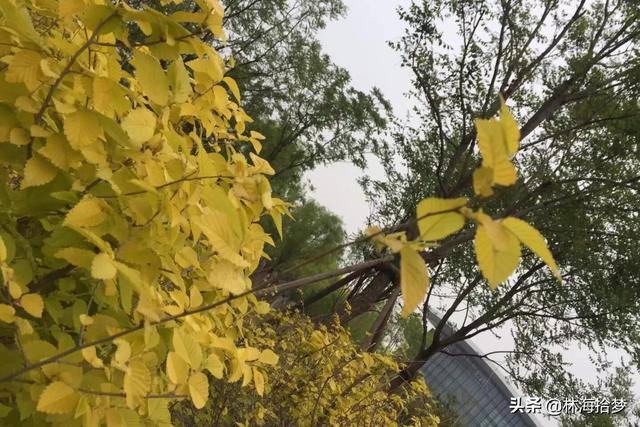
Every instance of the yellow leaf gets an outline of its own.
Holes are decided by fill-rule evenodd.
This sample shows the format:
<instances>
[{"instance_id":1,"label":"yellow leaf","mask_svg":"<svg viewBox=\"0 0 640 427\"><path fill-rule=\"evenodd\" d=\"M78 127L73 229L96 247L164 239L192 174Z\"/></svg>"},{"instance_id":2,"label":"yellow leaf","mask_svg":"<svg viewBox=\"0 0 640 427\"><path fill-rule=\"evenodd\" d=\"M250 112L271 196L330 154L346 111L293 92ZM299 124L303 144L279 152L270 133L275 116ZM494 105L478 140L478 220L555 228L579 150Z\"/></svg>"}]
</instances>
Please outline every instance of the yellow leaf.
<instances>
[{"instance_id":1,"label":"yellow leaf","mask_svg":"<svg viewBox=\"0 0 640 427\"><path fill-rule=\"evenodd\" d=\"M264 387L265 383L263 374L254 366L255 367L252 367L253 374L253 378L256 390L259 396L263 396L264 392Z\"/></svg>"},{"instance_id":2,"label":"yellow leaf","mask_svg":"<svg viewBox=\"0 0 640 427\"><path fill-rule=\"evenodd\" d=\"M88 326L94 323L94 318L88 315L84 314L80 314L79 317L80 324L84 326Z\"/></svg>"},{"instance_id":3,"label":"yellow leaf","mask_svg":"<svg viewBox=\"0 0 640 427\"><path fill-rule=\"evenodd\" d=\"M239 88L236 82L233 78L227 76L223 78L223 80L227 85L234 96L239 103L241 101L240 92Z\"/></svg>"},{"instance_id":4,"label":"yellow leaf","mask_svg":"<svg viewBox=\"0 0 640 427\"><path fill-rule=\"evenodd\" d=\"M229 337L219 337L214 335L210 337L210 344L212 347L222 349L234 354L238 351L233 340Z\"/></svg>"},{"instance_id":5,"label":"yellow leaf","mask_svg":"<svg viewBox=\"0 0 640 427\"><path fill-rule=\"evenodd\" d=\"M98 116L94 113L87 111L77 111L66 116L64 122L64 132L70 144L73 148L78 149L94 144L102 134L102 128Z\"/></svg>"},{"instance_id":6,"label":"yellow leaf","mask_svg":"<svg viewBox=\"0 0 640 427\"><path fill-rule=\"evenodd\" d=\"M493 289L500 283L506 280L513 272L517 266L521 255L519 241L501 224L492 220L485 220L477 228L475 239L475 246L477 261L482 273Z\"/></svg>"},{"instance_id":7,"label":"yellow leaf","mask_svg":"<svg viewBox=\"0 0 640 427\"><path fill-rule=\"evenodd\" d=\"M223 376L224 365L220 359L215 353L211 353L207 358L204 364L204 368L210 372L215 378L221 379Z\"/></svg>"},{"instance_id":8,"label":"yellow leaf","mask_svg":"<svg viewBox=\"0 0 640 427\"><path fill-rule=\"evenodd\" d=\"M183 268L187 268L193 266L200 267L198 259L198 255L194 249L190 247L186 246L175 252L175 260L178 265Z\"/></svg>"},{"instance_id":9,"label":"yellow leaf","mask_svg":"<svg viewBox=\"0 0 640 427\"><path fill-rule=\"evenodd\" d=\"M269 162L265 160L250 152L249 155L253 165L251 169L251 173L254 174L274 175L275 171L269 163ZM258 133L251 130L251 135L260 135L263 140L265 137Z\"/></svg>"},{"instance_id":10,"label":"yellow leaf","mask_svg":"<svg viewBox=\"0 0 640 427\"><path fill-rule=\"evenodd\" d=\"M242 348L238 349L237 354L238 359L242 360L243 362L250 361L255 361L259 359L261 353L260 352L257 348L251 347L244 347L246 348Z\"/></svg>"},{"instance_id":11,"label":"yellow leaf","mask_svg":"<svg viewBox=\"0 0 640 427\"><path fill-rule=\"evenodd\" d=\"M427 198L418 203L417 208L418 227L420 231L420 238L423 240L440 240L456 232L462 228L464 224L464 216L457 212L449 212L437 214L439 212L448 211L459 208L467 204L467 198L446 199L432 198Z\"/></svg>"},{"instance_id":12,"label":"yellow leaf","mask_svg":"<svg viewBox=\"0 0 640 427\"><path fill-rule=\"evenodd\" d=\"M559 271L559 269L541 233L535 228L523 220L513 217L507 217L501 222L519 241L542 259L549 267L556 278L560 281L562 281Z\"/></svg>"},{"instance_id":13,"label":"yellow leaf","mask_svg":"<svg viewBox=\"0 0 640 427\"><path fill-rule=\"evenodd\" d=\"M266 314L270 312L271 309L270 304L264 301L261 301L256 304L255 309L256 313L259 314Z\"/></svg>"},{"instance_id":14,"label":"yellow leaf","mask_svg":"<svg viewBox=\"0 0 640 427\"><path fill-rule=\"evenodd\" d=\"M91 243L97 247L103 252L113 256L113 251L109 243L93 232L88 229L74 226L68 225L72 229L83 236Z\"/></svg>"},{"instance_id":15,"label":"yellow leaf","mask_svg":"<svg viewBox=\"0 0 640 427\"><path fill-rule=\"evenodd\" d=\"M31 137L28 131L22 128L16 127L11 130L9 136L9 142L15 145L22 146L28 145L31 141Z\"/></svg>"},{"instance_id":16,"label":"yellow leaf","mask_svg":"<svg viewBox=\"0 0 640 427\"><path fill-rule=\"evenodd\" d=\"M279 236L282 240L283 236L282 219L282 215L279 211L275 210L271 210L269 213L273 221Z\"/></svg>"},{"instance_id":17,"label":"yellow leaf","mask_svg":"<svg viewBox=\"0 0 640 427\"><path fill-rule=\"evenodd\" d=\"M9 27L19 35L24 38L27 43L36 46L38 46L42 43L39 35L34 28L29 10L21 4L13 1L2 1L0 4L0 10L3 15L3 26Z\"/></svg>"},{"instance_id":18,"label":"yellow leaf","mask_svg":"<svg viewBox=\"0 0 640 427\"><path fill-rule=\"evenodd\" d=\"M238 267L249 267L248 261L240 255L241 240L234 230L229 215L219 211L215 211L207 210L204 215L192 220L202 231L206 236L211 249L216 252L218 257L226 260Z\"/></svg>"},{"instance_id":19,"label":"yellow leaf","mask_svg":"<svg viewBox=\"0 0 640 427\"><path fill-rule=\"evenodd\" d=\"M152 56L136 50L133 54L133 58L132 63L135 68L135 75L142 88L143 93L153 102L160 105L167 105L169 94L169 89L167 79L164 71L158 59Z\"/></svg>"},{"instance_id":20,"label":"yellow leaf","mask_svg":"<svg viewBox=\"0 0 640 427\"><path fill-rule=\"evenodd\" d=\"M30 294L26 294L21 297L20 302L21 305L24 310L31 315L37 318L41 318L44 307L44 303L42 297L37 294L32 293Z\"/></svg>"},{"instance_id":21,"label":"yellow leaf","mask_svg":"<svg viewBox=\"0 0 640 427\"><path fill-rule=\"evenodd\" d=\"M6 261L7 259L7 249L3 239L1 235L0 237L0 263L2 263Z\"/></svg>"},{"instance_id":22,"label":"yellow leaf","mask_svg":"<svg viewBox=\"0 0 640 427\"><path fill-rule=\"evenodd\" d=\"M94 77L93 80L92 90L93 96L93 103L95 110L110 117L115 113L121 114L131 108L131 105L126 96L126 91L117 82L105 77Z\"/></svg>"},{"instance_id":23,"label":"yellow leaf","mask_svg":"<svg viewBox=\"0 0 640 427\"><path fill-rule=\"evenodd\" d=\"M267 178L263 176L258 178L258 191L260 195L262 203L266 210L271 210L273 207L273 201L271 197L272 190L269 182Z\"/></svg>"},{"instance_id":24,"label":"yellow leaf","mask_svg":"<svg viewBox=\"0 0 640 427\"><path fill-rule=\"evenodd\" d=\"M95 346L91 346L83 349L81 351L83 358L95 368L99 368L103 367L103 362L97 355Z\"/></svg>"},{"instance_id":25,"label":"yellow leaf","mask_svg":"<svg viewBox=\"0 0 640 427\"><path fill-rule=\"evenodd\" d=\"M500 96L500 102L501 106L500 111L500 123L502 127L504 139L508 155L512 155L516 153L519 147L520 135L520 131L514 118L508 108L502 96Z\"/></svg>"},{"instance_id":26,"label":"yellow leaf","mask_svg":"<svg viewBox=\"0 0 640 427\"><path fill-rule=\"evenodd\" d=\"M122 127L129 137L132 142L134 142L138 146L148 141L155 134L156 116L151 111L143 107L141 107L131 111L122 121Z\"/></svg>"},{"instance_id":27,"label":"yellow leaf","mask_svg":"<svg viewBox=\"0 0 640 427\"><path fill-rule=\"evenodd\" d=\"M171 416L170 412L168 408L170 401L169 399L163 399L155 398L153 399L148 399L147 402L149 418L157 423L157 425L162 425L166 426L171 425Z\"/></svg>"},{"instance_id":28,"label":"yellow leaf","mask_svg":"<svg viewBox=\"0 0 640 427\"><path fill-rule=\"evenodd\" d=\"M135 411L131 409L119 407L111 407L106 412L106 427L143 427L145 424L142 423L140 415ZM157 399L150 399L153 400L159 400Z\"/></svg>"},{"instance_id":29,"label":"yellow leaf","mask_svg":"<svg viewBox=\"0 0 640 427\"><path fill-rule=\"evenodd\" d=\"M24 173L24 178L21 184L22 189L30 187L39 186L46 184L54 179L58 172L58 169L40 155L34 154L26 163Z\"/></svg>"},{"instance_id":30,"label":"yellow leaf","mask_svg":"<svg viewBox=\"0 0 640 427\"><path fill-rule=\"evenodd\" d=\"M170 64L168 71L168 75L172 90L174 103L183 103L187 101L192 94L192 89L188 72L187 71L181 58L180 58Z\"/></svg>"},{"instance_id":31,"label":"yellow leaf","mask_svg":"<svg viewBox=\"0 0 640 427\"><path fill-rule=\"evenodd\" d=\"M194 369L198 369L201 365L203 356L202 351L200 346L189 333L187 333L185 329L174 329L173 334L173 340L172 340L175 352L179 356Z\"/></svg>"},{"instance_id":32,"label":"yellow leaf","mask_svg":"<svg viewBox=\"0 0 640 427\"><path fill-rule=\"evenodd\" d=\"M474 171L473 176L473 183L474 193L482 197L491 197L494 193L492 189L493 181L493 170L488 167L479 167Z\"/></svg>"},{"instance_id":33,"label":"yellow leaf","mask_svg":"<svg viewBox=\"0 0 640 427\"><path fill-rule=\"evenodd\" d=\"M33 327L29 321L25 319L18 317L16 317L14 321L21 335L29 335L33 333L34 332Z\"/></svg>"},{"instance_id":34,"label":"yellow leaf","mask_svg":"<svg viewBox=\"0 0 640 427\"><path fill-rule=\"evenodd\" d=\"M273 351L269 349L264 349L266 350L262 351L258 360L259 362L270 365L276 365L278 362L279 358Z\"/></svg>"},{"instance_id":35,"label":"yellow leaf","mask_svg":"<svg viewBox=\"0 0 640 427\"><path fill-rule=\"evenodd\" d=\"M156 346L160 343L160 337L157 330L156 326L148 323L145 323L144 336L145 348L150 349Z\"/></svg>"},{"instance_id":36,"label":"yellow leaf","mask_svg":"<svg viewBox=\"0 0 640 427\"><path fill-rule=\"evenodd\" d=\"M147 367L142 360L136 359L130 361L125 374L124 381L124 389L126 396L126 402L128 407L133 409L139 405L149 391L151 386L151 375Z\"/></svg>"},{"instance_id":37,"label":"yellow leaf","mask_svg":"<svg viewBox=\"0 0 640 427\"><path fill-rule=\"evenodd\" d=\"M38 411L50 414L65 414L74 410L80 396L68 385L61 381L57 381L48 385L44 390L40 396L37 405L37 409Z\"/></svg>"},{"instance_id":38,"label":"yellow leaf","mask_svg":"<svg viewBox=\"0 0 640 427\"><path fill-rule=\"evenodd\" d=\"M122 364L127 362L131 356L131 347L128 341L120 338L118 339L114 339L113 342L117 347L117 349L114 355L116 362Z\"/></svg>"},{"instance_id":39,"label":"yellow leaf","mask_svg":"<svg viewBox=\"0 0 640 427\"><path fill-rule=\"evenodd\" d=\"M5 304L0 304L0 321L7 323L13 323L15 319L15 310L12 306Z\"/></svg>"},{"instance_id":40,"label":"yellow leaf","mask_svg":"<svg viewBox=\"0 0 640 427\"><path fill-rule=\"evenodd\" d=\"M478 137L478 144L482 158L482 166L493 169L494 183L506 186L514 184L517 179L517 174L514 166L510 161L504 139L503 130L501 125L496 119L476 119L475 121Z\"/></svg>"},{"instance_id":41,"label":"yellow leaf","mask_svg":"<svg viewBox=\"0 0 640 427\"><path fill-rule=\"evenodd\" d=\"M371 226L365 230L365 234L371 238L376 245L376 250L381 251L386 247L390 249L395 253L399 252L406 244L406 236L404 232L394 233L389 234L385 235L379 227L375 226Z\"/></svg>"},{"instance_id":42,"label":"yellow leaf","mask_svg":"<svg viewBox=\"0 0 640 427\"><path fill-rule=\"evenodd\" d=\"M485 230L491 240L493 245L499 250L506 250L512 243L511 237L506 228L502 226L500 222L494 220L489 216L480 211L474 214L474 217L478 223L485 227Z\"/></svg>"},{"instance_id":43,"label":"yellow leaf","mask_svg":"<svg viewBox=\"0 0 640 427\"><path fill-rule=\"evenodd\" d=\"M60 0L58 8L58 13L60 17L64 19L72 17L72 16L80 13L84 10L85 6L82 0Z\"/></svg>"},{"instance_id":44,"label":"yellow leaf","mask_svg":"<svg viewBox=\"0 0 640 427\"><path fill-rule=\"evenodd\" d=\"M189 392L192 401L194 405L198 410L204 407L208 399L209 391L209 386L207 376L201 372L196 372L190 376L188 384L189 388Z\"/></svg>"},{"instance_id":45,"label":"yellow leaf","mask_svg":"<svg viewBox=\"0 0 640 427\"><path fill-rule=\"evenodd\" d=\"M198 288L194 286L190 290L190 298L189 307L191 308L195 308L200 306L203 302L203 298L201 293L198 289Z\"/></svg>"},{"instance_id":46,"label":"yellow leaf","mask_svg":"<svg viewBox=\"0 0 640 427\"><path fill-rule=\"evenodd\" d=\"M239 294L247 290L247 284L243 272L238 268L229 262L225 261L221 261L212 265L210 269L208 278L211 285L217 288L223 289L233 294Z\"/></svg>"},{"instance_id":47,"label":"yellow leaf","mask_svg":"<svg viewBox=\"0 0 640 427\"><path fill-rule=\"evenodd\" d=\"M100 253L94 257L91 267L91 274L93 278L105 280L112 279L116 276L117 270L115 265L113 261L109 255L105 253Z\"/></svg>"},{"instance_id":48,"label":"yellow leaf","mask_svg":"<svg viewBox=\"0 0 640 427\"><path fill-rule=\"evenodd\" d=\"M143 190L153 194L158 194L158 190L152 185L149 183L139 179L130 179L129 183Z\"/></svg>"},{"instance_id":49,"label":"yellow leaf","mask_svg":"<svg viewBox=\"0 0 640 427\"><path fill-rule=\"evenodd\" d=\"M23 290L21 286L15 280L11 280L8 285L9 291L9 293L13 299L17 299L21 297Z\"/></svg>"},{"instance_id":50,"label":"yellow leaf","mask_svg":"<svg viewBox=\"0 0 640 427\"><path fill-rule=\"evenodd\" d=\"M27 360L31 363L35 363L55 355L58 351L57 348L50 343L42 340L32 340L22 344L24 354ZM53 364L43 366L44 373L48 376L60 373L60 367Z\"/></svg>"},{"instance_id":51,"label":"yellow leaf","mask_svg":"<svg viewBox=\"0 0 640 427\"><path fill-rule=\"evenodd\" d=\"M91 196L87 195L74 206L67 214L63 223L64 226L87 227L91 227L99 225L105 220L106 216L102 210L102 206L99 200Z\"/></svg>"},{"instance_id":52,"label":"yellow leaf","mask_svg":"<svg viewBox=\"0 0 640 427\"><path fill-rule=\"evenodd\" d=\"M73 265L88 269L90 269L95 253L89 250L77 248L65 248L60 250L55 253L55 257L63 259Z\"/></svg>"},{"instance_id":53,"label":"yellow leaf","mask_svg":"<svg viewBox=\"0 0 640 427\"><path fill-rule=\"evenodd\" d=\"M223 77L223 72L222 67L218 58L200 58L189 61L186 65L193 70L196 78L196 80L206 80L208 76L208 78L215 82L220 81Z\"/></svg>"},{"instance_id":54,"label":"yellow leaf","mask_svg":"<svg viewBox=\"0 0 640 427\"><path fill-rule=\"evenodd\" d=\"M401 289L404 302L402 310L402 316L406 317L415 310L425 296L429 285L429 279L427 267L424 261L418 252L409 246L404 246L400 252L400 261Z\"/></svg>"},{"instance_id":55,"label":"yellow leaf","mask_svg":"<svg viewBox=\"0 0 640 427\"><path fill-rule=\"evenodd\" d=\"M186 384L189 370L187 363L179 356L174 352L169 352L167 356L166 363L166 373L170 380L174 384Z\"/></svg>"},{"instance_id":56,"label":"yellow leaf","mask_svg":"<svg viewBox=\"0 0 640 427\"><path fill-rule=\"evenodd\" d=\"M38 51L31 50L21 50L11 57L5 77L7 82L16 83L24 83L27 88L31 91L37 89L43 76L40 66L40 62L43 58Z\"/></svg>"},{"instance_id":57,"label":"yellow leaf","mask_svg":"<svg viewBox=\"0 0 640 427\"><path fill-rule=\"evenodd\" d=\"M49 161L62 170L67 171L69 167L81 163L82 157L70 147L68 143L62 134L55 134L48 137L45 146L37 151L49 160Z\"/></svg>"},{"instance_id":58,"label":"yellow leaf","mask_svg":"<svg viewBox=\"0 0 640 427\"><path fill-rule=\"evenodd\" d=\"M31 125L29 129L31 129L29 131L31 136L41 138L39 137L46 138L52 135L53 134L49 131L38 125Z\"/></svg>"},{"instance_id":59,"label":"yellow leaf","mask_svg":"<svg viewBox=\"0 0 640 427\"><path fill-rule=\"evenodd\" d=\"M49 77L53 79L57 79L60 75L60 67L58 62L51 59L44 59L40 61L40 68L44 76Z\"/></svg>"}]
</instances>

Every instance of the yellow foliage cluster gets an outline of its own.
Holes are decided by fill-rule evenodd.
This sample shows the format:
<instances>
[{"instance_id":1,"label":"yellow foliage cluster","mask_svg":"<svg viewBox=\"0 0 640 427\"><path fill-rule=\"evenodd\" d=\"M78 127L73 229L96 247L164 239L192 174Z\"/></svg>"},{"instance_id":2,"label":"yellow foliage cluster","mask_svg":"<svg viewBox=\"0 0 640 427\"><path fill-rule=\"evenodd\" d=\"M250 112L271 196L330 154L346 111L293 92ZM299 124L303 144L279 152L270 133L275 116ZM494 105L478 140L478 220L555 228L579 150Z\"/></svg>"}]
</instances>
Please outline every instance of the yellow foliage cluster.
<instances>
[{"instance_id":1,"label":"yellow foliage cluster","mask_svg":"<svg viewBox=\"0 0 640 427\"><path fill-rule=\"evenodd\" d=\"M517 124L502 98L500 98L500 118L476 119L475 123L482 164L473 172L473 188L475 197L472 201L465 197L446 199L430 197L419 202L416 211L416 219L420 235L417 240L408 241L404 232L385 234L379 229L371 228L367 231L373 240L400 255L401 287L404 303L402 314L406 316L416 309L426 294L429 284L428 269L419 251L460 231L468 219L475 224L475 249L477 262L482 273L492 288L507 280L516 269L521 257L521 245L526 246L546 263L557 278L561 279L558 267L541 233L527 222L515 217L495 219L484 213L481 207L477 210L471 209L494 195L494 186L511 186L517 182L517 170L511 159L518 152L520 133Z\"/></svg>"},{"instance_id":2,"label":"yellow foliage cluster","mask_svg":"<svg viewBox=\"0 0 640 427\"><path fill-rule=\"evenodd\" d=\"M208 31L223 42L223 7L215 0L196 0L196 11L163 14L144 6L139 10L122 1L84 0L4 0L0 2L0 260L2 283L0 291L0 425L15 425L36 419L56 425L117 426L147 424L170 425L168 402L188 397L196 408L207 404L210 377L252 386L259 396L264 393L264 369L278 361L273 350L247 345L243 323L248 314L265 314L270 307L250 294L251 276L271 239L257 222L264 215L271 215L279 230L288 205L272 196L267 176L274 172L260 154L262 134L244 129L251 119L240 106L240 93L233 79L225 75L233 58L224 57L198 37ZM229 304L219 304L231 295L238 296Z\"/></svg>"},{"instance_id":3,"label":"yellow foliage cluster","mask_svg":"<svg viewBox=\"0 0 640 427\"><path fill-rule=\"evenodd\" d=\"M314 426L322 425L345 426L363 425L390 426L404 425L428 427L438 425L438 417L434 415L433 400L422 379L416 380L393 395L387 392L389 382L398 372L399 365L390 357L376 353L360 352L353 343L347 331L338 325L316 329L308 317L296 313L275 311L265 317L247 319L247 339L258 347L272 347L280 356L277 370L269 368L264 397L260 399L243 391L239 385L216 380L211 383L214 398L210 400L202 411L198 411L186 400L172 409L176 426L211 425L266 426L281 425Z\"/></svg>"}]
</instances>

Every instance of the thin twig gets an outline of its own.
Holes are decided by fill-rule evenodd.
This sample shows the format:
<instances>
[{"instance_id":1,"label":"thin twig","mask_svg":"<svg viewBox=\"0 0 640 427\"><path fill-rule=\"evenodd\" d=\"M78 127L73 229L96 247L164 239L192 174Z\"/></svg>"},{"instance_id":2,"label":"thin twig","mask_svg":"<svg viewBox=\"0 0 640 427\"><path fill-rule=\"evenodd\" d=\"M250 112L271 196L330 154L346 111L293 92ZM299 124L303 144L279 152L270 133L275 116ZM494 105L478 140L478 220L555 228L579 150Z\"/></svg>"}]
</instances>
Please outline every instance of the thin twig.
<instances>
[{"instance_id":1,"label":"thin twig","mask_svg":"<svg viewBox=\"0 0 640 427\"><path fill-rule=\"evenodd\" d=\"M100 396L119 397L125 398L126 394L122 392L109 392L94 390L83 388L79 388L78 391L82 393L96 395ZM143 397L146 399L152 399L156 398L160 399L164 398L169 399L175 399L186 398L189 396L180 394L167 393L165 394L149 394Z\"/></svg>"},{"instance_id":2,"label":"thin twig","mask_svg":"<svg viewBox=\"0 0 640 427\"><path fill-rule=\"evenodd\" d=\"M182 313L166 317L156 321L150 322L151 325L158 325L210 310L217 307L252 294L259 296L271 293L278 293L293 289L321 281L329 278L338 276L358 270L365 269L393 260L393 255L380 258L329 272L317 274L312 276L256 290L252 289L239 294L230 296L222 300L191 310L187 310ZM25 373L41 367L55 362L69 355L90 347L101 345L111 342L115 339L138 331L144 329L144 321L139 324L130 328L108 336L78 345L55 355L26 366L10 374L4 376L0 379L0 383L10 382Z\"/></svg>"},{"instance_id":3,"label":"thin twig","mask_svg":"<svg viewBox=\"0 0 640 427\"><path fill-rule=\"evenodd\" d=\"M40 108L35 116L35 123L39 123L42 119L42 117L52 98L54 93L64 78L69 72L76 61L85 50L94 42L103 26L107 24L111 19L117 15L117 9L101 22L97 26L89 39L70 57L69 61L49 90Z\"/></svg>"},{"instance_id":4,"label":"thin twig","mask_svg":"<svg viewBox=\"0 0 640 427\"><path fill-rule=\"evenodd\" d=\"M320 253L302 262L280 272L276 274L274 278L270 280L267 284L274 283L278 277L294 271L300 268L345 248L350 246L368 241L373 238L383 234L396 232L417 222L428 217L453 212L458 212L461 207L457 207L439 211L431 212L416 218L411 219L405 222L395 226L385 228L378 231L341 244Z\"/></svg>"}]
</instances>

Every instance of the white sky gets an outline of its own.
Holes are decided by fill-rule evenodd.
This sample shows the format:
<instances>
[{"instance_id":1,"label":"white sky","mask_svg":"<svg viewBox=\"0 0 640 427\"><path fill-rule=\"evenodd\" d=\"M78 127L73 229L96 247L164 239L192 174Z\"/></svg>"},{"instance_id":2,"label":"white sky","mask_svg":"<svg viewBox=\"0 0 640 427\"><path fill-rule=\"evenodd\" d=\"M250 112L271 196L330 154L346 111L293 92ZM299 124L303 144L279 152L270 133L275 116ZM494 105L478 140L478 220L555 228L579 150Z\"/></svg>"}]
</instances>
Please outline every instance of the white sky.
<instances>
[{"instance_id":1,"label":"white sky","mask_svg":"<svg viewBox=\"0 0 640 427\"><path fill-rule=\"evenodd\" d=\"M407 6L411 0L344 0L349 9L346 17L338 21L328 23L327 28L319 34L324 51L330 55L334 63L347 69L351 73L353 87L366 92L375 86L379 88L391 103L397 116L405 117L409 110L407 98L403 95L410 89L410 73L406 69L400 68L400 56L388 46L386 42L398 40L403 33L403 25L397 16L396 9L399 5ZM363 175L363 171L346 162L320 167L307 173L306 177L314 188L311 196L342 218L348 233L354 233L364 227L369 210L364 194L357 182L357 178ZM503 327L500 331L501 339L496 338L490 333L483 334L473 339L474 344L483 351L512 350L513 342L508 329ZM571 370L586 380L593 378L593 370L586 351L576 348L566 354L566 359L573 363ZM366 174L378 178L384 176L381 166L374 161L367 169ZM558 425L554 420L541 421L546 426ZM620 358L617 353L612 359ZM640 392L640 386L635 389ZM495 360L502 360L496 356Z\"/></svg>"},{"instance_id":2,"label":"white sky","mask_svg":"<svg viewBox=\"0 0 640 427\"><path fill-rule=\"evenodd\" d=\"M347 17L337 21L329 22L326 29L319 34L324 51L330 55L334 63L347 69L351 75L353 86L361 91L368 91L374 86L379 88L391 103L397 116L405 116L408 110L407 101L404 95L410 88L410 76L409 71L400 67L400 57L387 45L387 41L396 41L402 36L403 28L396 14L397 5L409 5L411 0L345 0L349 8ZM363 227L370 211L357 179L364 173L346 161L315 169L306 175L314 187L313 197L342 218L348 233L354 233ZM367 170L368 175L378 178L384 176L382 168L373 158Z\"/></svg>"}]
</instances>

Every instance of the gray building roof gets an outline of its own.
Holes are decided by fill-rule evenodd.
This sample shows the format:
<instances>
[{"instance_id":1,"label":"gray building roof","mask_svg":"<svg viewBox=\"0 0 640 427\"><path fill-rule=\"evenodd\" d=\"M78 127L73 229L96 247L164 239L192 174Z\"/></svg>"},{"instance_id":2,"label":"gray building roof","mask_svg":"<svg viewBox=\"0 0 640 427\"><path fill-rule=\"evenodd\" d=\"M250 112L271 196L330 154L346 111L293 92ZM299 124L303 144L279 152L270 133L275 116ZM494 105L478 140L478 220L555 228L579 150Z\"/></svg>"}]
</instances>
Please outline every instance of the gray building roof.
<instances>
[{"instance_id":1,"label":"gray building roof","mask_svg":"<svg viewBox=\"0 0 640 427\"><path fill-rule=\"evenodd\" d=\"M432 392L442 400L451 402L453 408L457 413L461 425L472 427L478 426L515 427L537 427L541 425L532 415L524 413L511 413L510 406L510 398L521 395L506 382L491 363L483 358L463 355L482 355L470 342L461 341L450 345L446 349L447 353L458 354L462 356L452 356L440 352L436 354L425 363L422 372ZM442 338L454 334L454 329L448 324L442 330ZM440 323L440 318L429 311L429 321L434 324Z\"/></svg>"}]
</instances>

